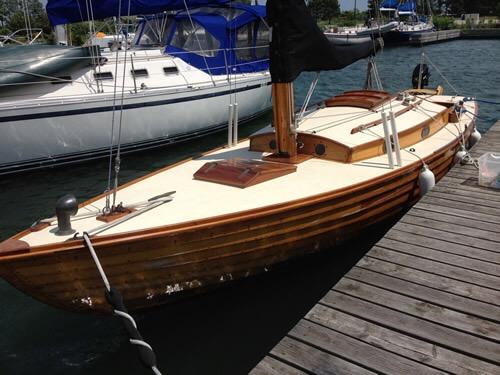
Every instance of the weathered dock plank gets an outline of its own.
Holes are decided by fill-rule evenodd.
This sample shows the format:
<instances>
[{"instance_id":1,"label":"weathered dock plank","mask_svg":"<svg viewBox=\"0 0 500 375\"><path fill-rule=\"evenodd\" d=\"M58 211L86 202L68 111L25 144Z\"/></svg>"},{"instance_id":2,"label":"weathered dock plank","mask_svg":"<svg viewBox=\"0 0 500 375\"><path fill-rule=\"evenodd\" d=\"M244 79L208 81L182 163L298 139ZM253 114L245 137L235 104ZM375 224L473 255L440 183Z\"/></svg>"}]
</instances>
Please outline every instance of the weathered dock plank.
<instances>
[{"instance_id":1,"label":"weathered dock plank","mask_svg":"<svg viewBox=\"0 0 500 375\"><path fill-rule=\"evenodd\" d=\"M426 286L407 281L365 269L355 267L347 273L345 277L354 280L367 283L367 284L384 288L388 285L391 285L391 290L406 296L413 297L421 301L435 304L440 306L452 308L457 311L472 315L488 320L500 323L500 318L498 315L498 306L470 299L465 297L459 296Z\"/></svg>"},{"instance_id":2,"label":"weathered dock plank","mask_svg":"<svg viewBox=\"0 0 500 375\"><path fill-rule=\"evenodd\" d=\"M317 303L308 313L304 318L318 323L375 346L410 359L424 363L447 372L458 373L492 374L496 368L496 366L474 358L469 357L435 344L420 340L416 338L371 323L364 320Z\"/></svg>"},{"instance_id":3,"label":"weathered dock plank","mask_svg":"<svg viewBox=\"0 0 500 375\"><path fill-rule=\"evenodd\" d=\"M251 374L304 374L362 374L367 373L400 374L406 373L417 374L449 373L456 374L500 374L500 191L477 186L477 171L473 165L456 166L381 239L292 329L253 370ZM470 153L476 158L484 152L500 151L500 122L497 122Z\"/></svg>"},{"instance_id":4,"label":"weathered dock plank","mask_svg":"<svg viewBox=\"0 0 500 375\"><path fill-rule=\"evenodd\" d=\"M410 249L410 245L416 245L427 248L444 252L448 254L455 254L466 257L491 263L500 264L500 254L470 247L466 245L458 244L449 245L451 244L444 240L430 238L407 232L401 232L397 230L392 230L379 242L379 246L385 246L382 244L388 240L394 240L408 245L407 248Z\"/></svg>"},{"instance_id":5,"label":"weathered dock plank","mask_svg":"<svg viewBox=\"0 0 500 375\"><path fill-rule=\"evenodd\" d=\"M427 44L438 43L460 38L461 36L461 31L458 29L454 29L452 30L447 30L431 31L423 33L416 34L411 36L409 42L410 45L419 46Z\"/></svg>"},{"instance_id":6,"label":"weathered dock plank","mask_svg":"<svg viewBox=\"0 0 500 375\"><path fill-rule=\"evenodd\" d=\"M500 29L496 28L491 28L489 29L481 29L467 30L463 30L461 33L461 37L465 39L495 39L500 38Z\"/></svg>"}]
</instances>

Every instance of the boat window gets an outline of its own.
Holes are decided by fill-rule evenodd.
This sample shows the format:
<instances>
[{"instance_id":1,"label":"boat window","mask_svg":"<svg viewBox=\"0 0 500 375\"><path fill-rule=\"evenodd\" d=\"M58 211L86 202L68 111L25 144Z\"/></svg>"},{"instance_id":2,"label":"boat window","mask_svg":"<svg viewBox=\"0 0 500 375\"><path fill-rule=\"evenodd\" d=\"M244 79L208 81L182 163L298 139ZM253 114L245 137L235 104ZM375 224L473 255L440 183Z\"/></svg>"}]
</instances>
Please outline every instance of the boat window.
<instances>
[{"instance_id":1,"label":"boat window","mask_svg":"<svg viewBox=\"0 0 500 375\"><path fill-rule=\"evenodd\" d=\"M165 74L178 74L178 68L175 66L171 66L169 67L164 67L163 70Z\"/></svg>"},{"instance_id":2,"label":"boat window","mask_svg":"<svg viewBox=\"0 0 500 375\"><path fill-rule=\"evenodd\" d=\"M265 59L269 58L269 42L270 38L268 26L263 22L258 22L257 32L256 33L255 50L256 58L261 59Z\"/></svg>"},{"instance_id":3,"label":"boat window","mask_svg":"<svg viewBox=\"0 0 500 375\"><path fill-rule=\"evenodd\" d=\"M195 53L202 56L213 57L217 55L217 51L220 46L220 42L214 37L204 28L200 25L194 22L194 29L189 20L182 20L177 22L175 34L170 44L174 47Z\"/></svg>"},{"instance_id":4,"label":"boat window","mask_svg":"<svg viewBox=\"0 0 500 375\"><path fill-rule=\"evenodd\" d=\"M50 82L53 84L63 84L72 82L72 80L71 76L59 76L52 80Z\"/></svg>"},{"instance_id":5,"label":"boat window","mask_svg":"<svg viewBox=\"0 0 500 375\"><path fill-rule=\"evenodd\" d=\"M149 75L147 69L132 69L131 72L132 75L137 78L138 77L147 77Z\"/></svg>"},{"instance_id":6,"label":"boat window","mask_svg":"<svg viewBox=\"0 0 500 375\"><path fill-rule=\"evenodd\" d=\"M245 25L237 30L236 53L238 60L243 61L255 60L257 58L262 59L268 57L269 53L269 31L267 27L264 23L257 21L246 25Z\"/></svg>"},{"instance_id":7,"label":"boat window","mask_svg":"<svg viewBox=\"0 0 500 375\"><path fill-rule=\"evenodd\" d=\"M169 18L165 18L163 15L158 17L149 18L141 20L141 21L137 28L134 43L134 45L147 46L159 46L164 45L167 37L171 32L174 23Z\"/></svg>"},{"instance_id":8,"label":"boat window","mask_svg":"<svg viewBox=\"0 0 500 375\"><path fill-rule=\"evenodd\" d=\"M113 78L113 74L110 72L102 72L98 73L94 73L94 78L97 80L112 80Z\"/></svg>"}]
</instances>

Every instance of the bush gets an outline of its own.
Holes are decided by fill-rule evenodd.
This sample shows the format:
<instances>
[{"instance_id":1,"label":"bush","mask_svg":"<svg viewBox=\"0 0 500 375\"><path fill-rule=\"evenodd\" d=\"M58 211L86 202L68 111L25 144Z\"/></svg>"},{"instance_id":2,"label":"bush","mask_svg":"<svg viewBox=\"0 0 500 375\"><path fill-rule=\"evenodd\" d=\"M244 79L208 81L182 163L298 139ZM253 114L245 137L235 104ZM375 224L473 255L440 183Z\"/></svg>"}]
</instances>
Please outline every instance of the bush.
<instances>
[{"instance_id":1,"label":"bush","mask_svg":"<svg viewBox=\"0 0 500 375\"><path fill-rule=\"evenodd\" d=\"M437 16L433 17L433 22L437 30L446 30L453 29L454 27L454 20L452 17L440 16Z\"/></svg>"}]
</instances>

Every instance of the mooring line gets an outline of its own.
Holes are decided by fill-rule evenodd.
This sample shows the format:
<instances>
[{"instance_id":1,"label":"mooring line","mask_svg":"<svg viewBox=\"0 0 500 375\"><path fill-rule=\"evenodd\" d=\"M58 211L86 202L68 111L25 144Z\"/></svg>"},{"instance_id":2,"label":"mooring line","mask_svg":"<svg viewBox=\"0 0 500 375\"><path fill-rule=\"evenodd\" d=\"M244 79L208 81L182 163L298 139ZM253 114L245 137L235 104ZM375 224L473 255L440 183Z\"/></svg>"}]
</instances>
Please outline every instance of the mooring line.
<instances>
[{"instance_id":1,"label":"mooring line","mask_svg":"<svg viewBox=\"0 0 500 375\"><path fill-rule=\"evenodd\" d=\"M135 345L139 353L139 356L144 366L151 368L155 375L161 375L161 372L157 369L156 358L153 348L148 343L144 341L138 329L135 321L131 315L129 315L120 292L111 286L87 232L83 232L83 238L85 243L91 254L106 289L105 294L106 300L113 308L113 313L120 318L129 336L129 342L134 345Z\"/></svg>"}]
</instances>

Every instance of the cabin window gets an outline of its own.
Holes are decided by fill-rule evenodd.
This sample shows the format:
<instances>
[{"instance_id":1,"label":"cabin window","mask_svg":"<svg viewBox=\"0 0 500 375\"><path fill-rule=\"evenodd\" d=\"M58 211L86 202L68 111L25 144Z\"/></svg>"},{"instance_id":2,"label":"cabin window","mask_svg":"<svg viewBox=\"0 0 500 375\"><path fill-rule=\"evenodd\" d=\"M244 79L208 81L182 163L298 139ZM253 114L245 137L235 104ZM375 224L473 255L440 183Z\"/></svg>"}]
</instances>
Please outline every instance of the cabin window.
<instances>
[{"instance_id":1,"label":"cabin window","mask_svg":"<svg viewBox=\"0 0 500 375\"><path fill-rule=\"evenodd\" d=\"M171 46L201 55L201 56L212 57L216 56L221 43L202 26L194 22L194 29L189 20L183 20L178 22L174 36L171 42Z\"/></svg>"},{"instance_id":2,"label":"cabin window","mask_svg":"<svg viewBox=\"0 0 500 375\"><path fill-rule=\"evenodd\" d=\"M178 68L175 66L171 66L169 67L164 67L163 69L164 73L168 75L169 74L178 74Z\"/></svg>"},{"instance_id":3,"label":"cabin window","mask_svg":"<svg viewBox=\"0 0 500 375\"><path fill-rule=\"evenodd\" d=\"M113 80L113 74L110 72L100 72L98 73L94 73L94 78L97 80Z\"/></svg>"},{"instance_id":4,"label":"cabin window","mask_svg":"<svg viewBox=\"0 0 500 375\"><path fill-rule=\"evenodd\" d=\"M242 27L237 30L236 53L238 60L243 61L248 61L258 59L266 59L269 55L269 30L265 24L259 21L255 21Z\"/></svg>"},{"instance_id":5,"label":"cabin window","mask_svg":"<svg viewBox=\"0 0 500 375\"><path fill-rule=\"evenodd\" d=\"M167 37L171 32L174 22L169 18L164 15L159 15L155 16L148 16L140 19L137 27L135 33L134 45L147 46L160 46L164 45Z\"/></svg>"},{"instance_id":6,"label":"cabin window","mask_svg":"<svg viewBox=\"0 0 500 375\"><path fill-rule=\"evenodd\" d=\"M268 26L263 22L258 22L256 34L255 45L255 52L256 58L261 59L269 59L269 42L270 38Z\"/></svg>"},{"instance_id":7,"label":"cabin window","mask_svg":"<svg viewBox=\"0 0 500 375\"><path fill-rule=\"evenodd\" d=\"M51 80L51 83L54 84L63 84L72 82L72 77L70 76L59 76L55 79Z\"/></svg>"},{"instance_id":8,"label":"cabin window","mask_svg":"<svg viewBox=\"0 0 500 375\"><path fill-rule=\"evenodd\" d=\"M131 73L135 78L140 77L147 77L149 75L147 69L133 69L132 68Z\"/></svg>"}]
</instances>

